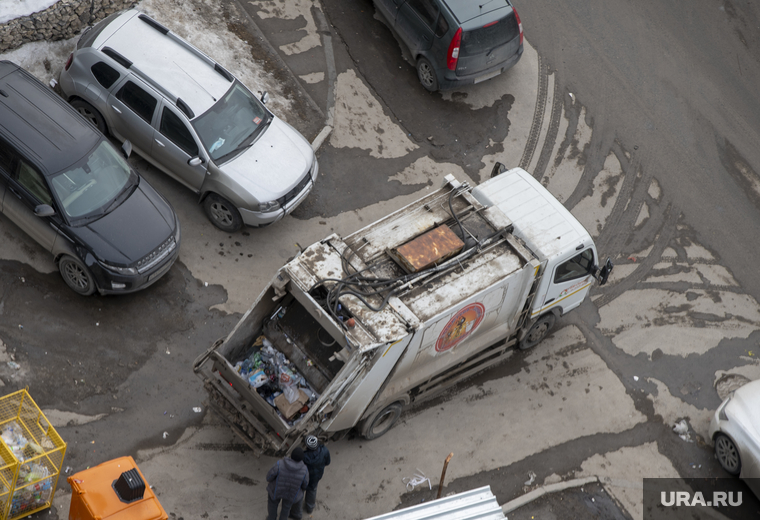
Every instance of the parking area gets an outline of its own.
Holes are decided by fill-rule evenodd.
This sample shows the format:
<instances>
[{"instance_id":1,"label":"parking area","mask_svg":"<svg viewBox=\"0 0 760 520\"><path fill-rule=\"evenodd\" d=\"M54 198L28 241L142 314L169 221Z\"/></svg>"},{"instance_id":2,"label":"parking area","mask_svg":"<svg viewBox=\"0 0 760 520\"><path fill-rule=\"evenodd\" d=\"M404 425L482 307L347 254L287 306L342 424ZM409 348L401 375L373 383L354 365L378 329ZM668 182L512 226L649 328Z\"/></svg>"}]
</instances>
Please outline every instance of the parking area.
<instances>
[{"instance_id":1,"label":"parking area","mask_svg":"<svg viewBox=\"0 0 760 520\"><path fill-rule=\"evenodd\" d=\"M65 462L74 472L124 454L134 455L171 518L250 518L266 508L265 474L275 459L255 456L207 407L205 390L192 372L192 361L217 339L229 333L279 267L302 248L332 233L346 235L430 192L449 174L474 186L487 178L495 161L527 169L575 215L594 237L601 254L617 264L608 285L593 290L591 300L558 322L552 335L530 352L513 351L508 361L425 406L406 411L396 427L371 442L354 436L329 444L333 460L322 483L314 518L349 519L369 517L432 498L445 455L455 452L446 476L445 494L490 485L502 504L540 486L578 478L599 477L603 484L547 499L510 514L509 518L561 518L594 513L600 518L644 518L640 486L644 477L726 477L714 457L707 432L711 416L721 401L720 383L740 376L748 380L760 379L757 351L760 310L756 295L736 277L727 260L674 201L657 168L643 168L636 141L627 142L600 122L600 100L581 97L533 45L529 21L521 9L526 36L523 58L506 73L477 85L434 94L424 90L397 40L375 14L372 1L142 0L136 6L217 60L255 92L269 92L269 108L312 142L328 127L317 154L321 169L312 194L290 215L271 226L226 233L210 224L195 194L134 153L129 163L171 203L183 227L179 260L167 275L147 290L127 296L80 298L65 287L49 254L4 217L0 216L0 377L7 392L26 386L69 444ZM31 43L0 56L19 64L47 84L58 76L77 40ZM432 490L407 491L403 480L419 470L432 479ZM66 517L70 491L62 479L50 517ZM673 432L673 425L686 419L688 441Z\"/></svg>"}]
</instances>

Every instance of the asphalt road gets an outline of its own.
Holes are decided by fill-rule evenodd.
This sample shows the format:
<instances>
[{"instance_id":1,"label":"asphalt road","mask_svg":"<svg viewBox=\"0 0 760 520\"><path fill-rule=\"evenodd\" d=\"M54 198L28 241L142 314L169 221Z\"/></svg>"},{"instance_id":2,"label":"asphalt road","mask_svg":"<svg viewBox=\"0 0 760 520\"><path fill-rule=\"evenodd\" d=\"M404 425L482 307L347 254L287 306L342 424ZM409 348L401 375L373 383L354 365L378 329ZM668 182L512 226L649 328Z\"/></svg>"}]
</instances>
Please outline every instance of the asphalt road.
<instances>
[{"instance_id":1,"label":"asphalt road","mask_svg":"<svg viewBox=\"0 0 760 520\"><path fill-rule=\"evenodd\" d=\"M760 97L757 86L760 76L760 12L756 3L702 0L681 5L650 1L632 3L623 1L553 2L515 2L525 21L527 35L551 70L555 70L564 91L573 92L581 102L589 104L597 141L592 144L592 150L601 150L614 139L622 143L637 171L656 176L675 209L696 232L700 241L720 258L750 295L760 297L760 279L751 259L757 250L752 239L760 229L760 150L757 145L760 134ZM588 159L600 161L595 153Z\"/></svg>"},{"instance_id":2,"label":"asphalt road","mask_svg":"<svg viewBox=\"0 0 760 520\"><path fill-rule=\"evenodd\" d=\"M387 27L376 18L371 1L222 2L195 0L191 8L249 44L249 53L280 86L271 94L289 108L282 115L311 140L326 123L335 129L318 153L322 173L313 194L291 217L269 228L227 236L209 225L191 194L135 157L131 162L171 201L184 224L180 262L155 287L131 296L78 298L68 291L43 251L0 216L0 333L6 361L15 359L21 368L0 364L0 378L8 391L27 386L40 405L57 417L60 433L69 443L66 464L77 470L123 454L134 454L154 477L164 504L179 518L242 517L264 497L260 481L271 460L254 458L211 414L193 412L206 396L190 368L193 358L230 329L274 271L302 245L332 232L349 232L416 197L448 172L478 182L496 160L524 167L545 184L593 232L600 252L613 258L617 268L609 284L557 325L557 333L531 352L520 353L446 397L404 415L400 424L384 437L370 443L352 438L331 445L336 461L315 516L355 519L417 502L427 495L405 492L399 478L421 466L432 475L444 455L457 446L445 492L490 485L502 503L546 481L592 475L629 479L624 487L605 486L628 513L638 519L636 483L644 476L724 476L704 438L706 423L722 397L714 387L725 375L760 378L756 354L760 337L760 279L751 262L760 223L760 134L758 8L752 3L698 1L679 8L657 2L516 2L531 47L514 70L481 85L433 95L418 86L415 70ZM692 442L685 442L671 431L674 421L687 418ZM567 513L581 511L589 504L571 492ZM557 500L530 511L562 516ZM198 497L197 481L209 496Z\"/></svg>"}]
</instances>

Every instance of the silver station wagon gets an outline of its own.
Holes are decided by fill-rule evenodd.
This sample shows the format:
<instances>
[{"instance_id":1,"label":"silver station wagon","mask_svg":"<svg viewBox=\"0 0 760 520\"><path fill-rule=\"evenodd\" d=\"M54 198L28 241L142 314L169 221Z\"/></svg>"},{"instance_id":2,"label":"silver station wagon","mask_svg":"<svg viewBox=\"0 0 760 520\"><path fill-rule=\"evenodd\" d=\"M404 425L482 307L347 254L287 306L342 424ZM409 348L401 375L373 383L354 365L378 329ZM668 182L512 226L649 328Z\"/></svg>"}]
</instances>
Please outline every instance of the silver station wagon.
<instances>
[{"instance_id":1,"label":"silver station wagon","mask_svg":"<svg viewBox=\"0 0 760 520\"><path fill-rule=\"evenodd\" d=\"M108 132L121 141L130 140L134 150L151 163L198 194L199 200L211 221L222 230L235 231L243 225L258 227L274 223L295 209L311 191L318 176L318 163L310 144L300 133L270 112L264 105L268 96L266 92L258 98L226 69L162 25L138 10L113 14L83 33L60 75L60 86L67 100L84 116L104 133Z\"/></svg>"}]
</instances>

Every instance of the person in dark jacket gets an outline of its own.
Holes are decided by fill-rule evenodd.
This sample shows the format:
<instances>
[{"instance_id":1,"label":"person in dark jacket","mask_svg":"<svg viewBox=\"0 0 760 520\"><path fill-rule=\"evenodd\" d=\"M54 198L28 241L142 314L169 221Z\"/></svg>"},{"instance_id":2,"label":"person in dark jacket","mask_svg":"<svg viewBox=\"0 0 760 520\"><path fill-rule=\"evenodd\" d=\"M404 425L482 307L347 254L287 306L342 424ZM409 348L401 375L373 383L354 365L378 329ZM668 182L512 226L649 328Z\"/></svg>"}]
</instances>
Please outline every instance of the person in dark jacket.
<instances>
[{"instance_id":1,"label":"person in dark jacket","mask_svg":"<svg viewBox=\"0 0 760 520\"><path fill-rule=\"evenodd\" d=\"M309 474L307 468L303 462L304 453L300 447L296 447L291 454L290 458L282 458L267 472L266 479L269 483L267 487L268 495L268 515L267 520L277 520L277 510L281 500L282 504L279 520L287 520L288 516L297 519L301 519L301 506L302 490L306 489L309 482Z\"/></svg>"},{"instance_id":2,"label":"person in dark jacket","mask_svg":"<svg viewBox=\"0 0 760 520\"><path fill-rule=\"evenodd\" d=\"M320 480L323 476L325 466L330 465L330 453L326 446L319 443L317 437L309 435L306 439L306 448L303 461L308 469L309 477L309 482L306 488L304 509L307 513L311 513L314 509L316 502L317 487Z\"/></svg>"}]
</instances>

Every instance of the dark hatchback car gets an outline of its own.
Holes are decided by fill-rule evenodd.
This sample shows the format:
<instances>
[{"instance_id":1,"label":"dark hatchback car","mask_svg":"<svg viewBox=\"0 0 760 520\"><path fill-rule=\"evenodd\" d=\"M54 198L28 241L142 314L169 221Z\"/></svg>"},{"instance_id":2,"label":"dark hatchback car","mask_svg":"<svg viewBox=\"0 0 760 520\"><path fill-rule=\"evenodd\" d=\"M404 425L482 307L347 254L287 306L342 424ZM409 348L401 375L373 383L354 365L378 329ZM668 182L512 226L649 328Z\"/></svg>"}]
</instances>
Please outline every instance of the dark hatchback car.
<instances>
[{"instance_id":1,"label":"dark hatchback car","mask_svg":"<svg viewBox=\"0 0 760 520\"><path fill-rule=\"evenodd\" d=\"M499 75L516 64L523 53L523 31L519 16L509 0L374 0L375 6L409 50L416 64L419 80L428 91L444 90L481 82Z\"/></svg>"},{"instance_id":2,"label":"dark hatchback car","mask_svg":"<svg viewBox=\"0 0 760 520\"><path fill-rule=\"evenodd\" d=\"M71 289L82 295L132 292L148 286L167 272L178 256L180 239L179 222L170 204L133 170L117 149L96 129L62 99L26 71L8 61L0 61L0 211L54 256L63 279Z\"/></svg>"}]
</instances>

